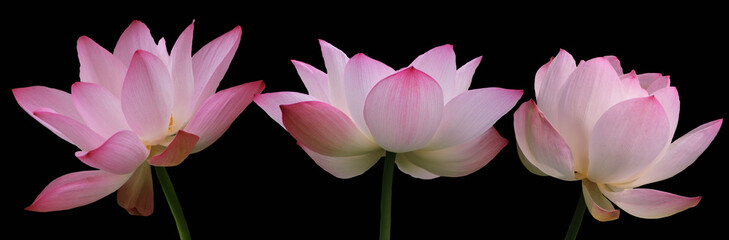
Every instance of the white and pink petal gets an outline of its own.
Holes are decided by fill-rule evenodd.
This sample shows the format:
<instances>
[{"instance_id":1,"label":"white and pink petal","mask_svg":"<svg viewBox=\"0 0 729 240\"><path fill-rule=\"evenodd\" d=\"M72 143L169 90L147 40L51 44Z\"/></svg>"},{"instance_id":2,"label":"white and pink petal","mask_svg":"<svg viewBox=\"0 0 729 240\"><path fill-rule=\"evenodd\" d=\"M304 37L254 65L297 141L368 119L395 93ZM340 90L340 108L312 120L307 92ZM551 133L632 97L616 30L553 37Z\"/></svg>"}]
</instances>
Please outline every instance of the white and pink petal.
<instances>
[{"instance_id":1,"label":"white and pink petal","mask_svg":"<svg viewBox=\"0 0 729 240\"><path fill-rule=\"evenodd\" d=\"M702 197L686 197L652 189L624 189L614 190L606 186L600 188L601 192L609 199L624 211L634 216L642 218L651 219L661 218L673 215L677 213L697 205L700 201Z\"/></svg>"},{"instance_id":2,"label":"white and pink petal","mask_svg":"<svg viewBox=\"0 0 729 240\"><path fill-rule=\"evenodd\" d=\"M275 121L282 127L284 127L282 119L282 115L280 105L287 105L305 101L322 101L312 96L304 94L303 93L282 91L280 92L275 92L259 94L255 96L253 101L261 108Z\"/></svg>"},{"instance_id":3,"label":"white and pink petal","mask_svg":"<svg viewBox=\"0 0 729 240\"><path fill-rule=\"evenodd\" d=\"M31 205L24 209L31 211L44 212L66 210L92 203L112 193L118 189L126 182L130 175L118 175L99 170L90 170L70 173L62 176L52 181L44 188Z\"/></svg>"},{"instance_id":4,"label":"white and pink petal","mask_svg":"<svg viewBox=\"0 0 729 240\"><path fill-rule=\"evenodd\" d=\"M301 146L304 151L314 160L317 165L329 173L338 178L345 179L351 178L362 174L376 164L379 159L384 155L384 150L376 150L361 155L337 157L324 155L318 153L304 146Z\"/></svg>"},{"instance_id":5,"label":"white and pink petal","mask_svg":"<svg viewBox=\"0 0 729 240\"><path fill-rule=\"evenodd\" d=\"M126 130L117 133L108 138L103 144L93 150L76 152L76 157L89 166L115 174L128 174L135 170L140 164L146 160L149 154L149 150L133 132Z\"/></svg>"}]
</instances>

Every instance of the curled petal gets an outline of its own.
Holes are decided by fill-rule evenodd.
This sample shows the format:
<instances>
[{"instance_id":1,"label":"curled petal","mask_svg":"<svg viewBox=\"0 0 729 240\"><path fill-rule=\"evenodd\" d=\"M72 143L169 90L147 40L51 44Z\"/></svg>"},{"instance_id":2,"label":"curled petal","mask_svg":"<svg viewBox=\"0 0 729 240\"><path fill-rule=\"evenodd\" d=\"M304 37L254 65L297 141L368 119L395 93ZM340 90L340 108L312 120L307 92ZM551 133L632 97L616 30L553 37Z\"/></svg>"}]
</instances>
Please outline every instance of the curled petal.
<instances>
[{"instance_id":1,"label":"curled petal","mask_svg":"<svg viewBox=\"0 0 729 240\"><path fill-rule=\"evenodd\" d=\"M494 128L490 128L480 136L468 142L455 146L447 148L435 150L417 150L412 152L404 153L409 161L431 173L441 176L456 177L466 176L480 169L493 159L498 153L509 141L502 137Z\"/></svg>"},{"instance_id":2,"label":"curled petal","mask_svg":"<svg viewBox=\"0 0 729 240\"><path fill-rule=\"evenodd\" d=\"M365 100L364 113L365 121L375 141L381 146L389 151L398 153L412 151L423 147L432 139L441 121L443 109L443 96L441 88L435 80L426 74L412 67L409 67L382 80L374 86Z\"/></svg>"},{"instance_id":3,"label":"curled petal","mask_svg":"<svg viewBox=\"0 0 729 240\"><path fill-rule=\"evenodd\" d=\"M595 182L602 183L608 183L621 182L643 170L656 158L669 142L669 124L666 114L658 100L652 97L637 98L624 101L607 110L603 116L596 124L589 143L589 163L588 178Z\"/></svg>"},{"instance_id":4,"label":"curled petal","mask_svg":"<svg viewBox=\"0 0 729 240\"><path fill-rule=\"evenodd\" d=\"M284 127L282 119L282 115L280 105L287 105L305 101L318 101L320 100L312 96L296 92L289 92L283 91L281 92L276 92L260 94L255 96L253 101L260 107L275 121L282 127Z\"/></svg>"},{"instance_id":5,"label":"curled petal","mask_svg":"<svg viewBox=\"0 0 729 240\"><path fill-rule=\"evenodd\" d=\"M551 176L565 180L576 180L573 164L573 160L570 147L556 130L550 123L534 102L531 100L522 104L514 114L514 129L518 147L525 158L534 166L542 172Z\"/></svg>"},{"instance_id":6,"label":"curled petal","mask_svg":"<svg viewBox=\"0 0 729 240\"><path fill-rule=\"evenodd\" d=\"M262 92L265 87L264 81L255 81L226 89L217 93L206 100L190 120L184 130L189 133L199 136L197 143L193 152L197 152L207 147L217 140L229 127L232 123L253 100L254 96Z\"/></svg>"},{"instance_id":7,"label":"curled petal","mask_svg":"<svg viewBox=\"0 0 729 240\"><path fill-rule=\"evenodd\" d=\"M543 77L539 75L535 76L535 80L542 79L539 81L534 81L542 83L539 87L535 87L537 99L540 108L549 119L556 122L558 117L557 109L559 105L560 91L569 77L576 68L576 64L574 59L567 51L560 49L559 54L542 67L543 68L546 66Z\"/></svg>"},{"instance_id":8,"label":"curled petal","mask_svg":"<svg viewBox=\"0 0 729 240\"><path fill-rule=\"evenodd\" d=\"M45 187L35 200L26 210L40 212L44 212L65 210L89 204L98 200L112 193L118 189L126 182L130 175L118 175L99 170L75 172L64 175L54 180Z\"/></svg>"},{"instance_id":9,"label":"curled petal","mask_svg":"<svg viewBox=\"0 0 729 240\"><path fill-rule=\"evenodd\" d=\"M192 152L198 141L199 137L193 134L188 133L182 130L179 130L172 141L165 149L161 154L151 157L148 161L150 165L163 167L174 166L178 165L187 158L188 155Z\"/></svg>"},{"instance_id":10,"label":"curled petal","mask_svg":"<svg viewBox=\"0 0 729 240\"><path fill-rule=\"evenodd\" d=\"M702 197L685 197L669 193L651 189L626 189L615 191L606 187L601 187L600 189L604 195L624 211L636 217L652 219L667 217L697 205Z\"/></svg>"},{"instance_id":11,"label":"curled petal","mask_svg":"<svg viewBox=\"0 0 729 240\"><path fill-rule=\"evenodd\" d=\"M468 91L472 81L472 78L475 73L475 71L482 59L482 57L478 57L473 59L457 69L456 74L453 96L457 96L462 93Z\"/></svg>"},{"instance_id":12,"label":"curled petal","mask_svg":"<svg viewBox=\"0 0 729 240\"><path fill-rule=\"evenodd\" d=\"M281 105L282 117L283 123L285 127L289 132L302 146L307 148L322 155L337 157L354 156L366 154L381 149L360 131L348 116L338 109L326 103L315 101L308 101L287 105Z\"/></svg>"},{"instance_id":13,"label":"curled petal","mask_svg":"<svg viewBox=\"0 0 729 240\"><path fill-rule=\"evenodd\" d=\"M319 166L326 171L338 178L345 179L351 178L360 175L372 167L381 158L384 153L383 149L379 151L374 151L360 155L340 157L322 155L303 146L302 148L315 162Z\"/></svg>"},{"instance_id":14,"label":"curled petal","mask_svg":"<svg viewBox=\"0 0 729 240\"><path fill-rule=\"evenodd\" d=\"M152 214L154 209L154 201L153 182L151 172L151 168L148 163L143 163L134 172L124 185L117 190L117 203L123 208L127 210L129 214L134 215L148 216Z\"/></svg>"},{"instance_id":15,"label":"curled petal","mask_svg":"<svg viewBox=\"0 0 729 240\"><path fill-rule=\"evenodd\" d=\"M349 59L345 53L324 40L319 40L324 61L327 72L329 95L329 101L332 105L346 113L348 113L346 99L344 83L344 77L345 67Z\"/></svg>"},{"instance_id":16,"label":"curled petal","mask_svg":"<svg viewBox=\"0 0 729 240\"><path fill-rule=\"evenodd\" d=\"M124 130L113 135L100 146L90 151L81 151L76 153L76 157L89 166L112 173L119 174L127 174L133 171L143 162L147 159L149 151L136 135L132 131Z\"/></svg>"},{"instance_id":17,"label":"curled petal","mask_svg":"<svg viewBox=\"0 0 729 240\"><path fill-rule=\"evenodd\" d=\"M441 176L432 173L412 163L408 158L408 154L396 154L396 162L398 169L407 174L415 178L427 180L436 178Z\"/></svg>"},{"instance_id":18,"label":"curled petal","mask_svg":"<svg viewBox=\"0 0 729 240\"><path fill-rule=\"evenodd\" d=\"M596 184L586 180L582 180L582 190L584 197L586 206L588 210L595 219L599 221L611 221L617 219L619 216L620 211L614 208L612 203L609 202L603 195Z\"/></svg>"},{"instance_id":19,"label":"curled petal","mask_svg":"<svg viewBox=\"0 0 729 240\"><path fill-rule=\"evenodd\" d=\"M381 80L395 72L392 68L361 53L352 57L346 64L344 75L344 85L346 93L346 99L350 115L355 123L366 133L369 134L369 130L364 119L364 107L366 98L371 89Z\"/></svg>"},{"instance_id":20,"label":"curled petal","mask_svg":"<svg viewBox=\"0 0 729 240\"><path fill-rule=\"evenodd\" d=\"M54 112L67 116L80 122L83 122L83 119L77 111L72 98L71 94L55 89L42 86L31 86L33 87L16 88L12 90L15 99L23 110L50 130L63 139L70 142L70 140L56 129L49 124L41 120L32 113L40 108L50 109Z\"/></svg>"}]
</instances>

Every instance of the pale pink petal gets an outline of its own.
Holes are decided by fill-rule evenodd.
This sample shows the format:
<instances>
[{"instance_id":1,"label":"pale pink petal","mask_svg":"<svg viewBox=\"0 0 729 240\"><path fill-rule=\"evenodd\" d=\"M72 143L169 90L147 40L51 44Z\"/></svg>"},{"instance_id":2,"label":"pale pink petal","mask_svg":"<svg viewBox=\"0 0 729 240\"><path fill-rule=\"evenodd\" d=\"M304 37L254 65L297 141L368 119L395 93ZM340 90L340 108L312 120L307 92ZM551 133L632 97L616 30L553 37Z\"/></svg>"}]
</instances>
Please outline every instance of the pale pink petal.
<instances>
[{"instance_id":1,"label":"pale pink petal","mask_svg":"<svg viewBox=\"0 0 729 240\"><path fill-rule=\"evenodd\" d=\"M294 65L297 72L305 86L308 92L308 94L312 96L321 101L329 103L329 88L328 83L327 74L316 68L306 63L294 60L291 60Z\"/></svg>"},{"instance_id":2,"label":"pale pink petal","mask_svg":"<svg viewBox=\"0 0 729 240\"><path fill-rule=\"evenodd\" d=\"M531 100L524 103L518 108L514 114L514 131L518 146L521 152L526 159L541 172L560 179L567 180L575 180L575 171L573 167L573 160L570 147L550 123L534 102L535 101ZM583 174L586 172L579 172Z\"/></svg>"},{"instance_id":3,"label":"pale pink petal","mask_svg":"<svg viewBox=\"0 0 729 240\"><path fill-rule=\"evenodd\" d=\"M379 147L360 131L348 116L338 109L326 103L317 101L308 101L287 105L281 105L282 117L284 126L300 145L309 149L322 155L337 157L354 156L366 154L375 151L380 151Z\"/></svg>"},{"instance_id":4,"label":"pale pink petal","mask_svg":"<svg viewBox=\"0 0 729 240\"><path fill-rule=\"evenodd\" d=\"M623 75L624 73L622 68L620 62L616 56L605 56L604 59L608 61L618 75Z\"/></svg>"},{"instance_id":5,"label":"pale pink petal","mask_svg":"<svg viewBox=\"0 0 729 240\"><path fill-rule=\"evenodd\" d=\"M432 173L412 163L408 158L408 154L397 154L395 163L400 170L405 173L415 178L427 180L436 178L441 176Z\"/></svg>"},{"instance_id":6,"label":"pale pink petal","mask_svg":"<svg viewBox=\"0 0 729 240\"><path fill-rule=\"evenodd\" d=\"M649 94L652 94L661 89L666 88L670 86L670 77L668 76L661 76L661 77L653 81L651 84L646 90Z\"/></svg>"},{"instance_id":7,"label":"pale pink petal","mask_svg":"<svg viewBox=\"0 0 729 240\"><path fill-rule=\"evenodd\" d=\"M42 121L48 124L60 134L64 137L64 139L75 145L83 151L89 151L98 147L104 142L104 138L82 123L77 121L74 119L64 115L57 113L50 109L41 108L32 113L33 115Z\"/></svg>"},{"instance_id":8,"label":"pale pink petal","mask_svg":"<svg viewBox=\"0 0 729 240\"><path fill-rule=\"evenodd\" d=\"M154 210L154 198L153 183L151 171L151 167L146 163L142 163L126 182L126 183L117 190L117 203L123 208L127 210L129 214L134 215L148 216L152 214Z\"/></svg>"},{"instance_id":9,"label":"pale pink petal","mask_svg":"<svg viewBox=\"0 0 729 240\"><path fill-rule=\"evenodd\" d=\"M677 91L675 87L666 87L656 91L652 93L661 104L666 112L669 121L670 127L670 139L672 139L676 129L679 118L680 106L679 96Z\"/></svg>"},{"instance_id":10,"label":"pale pink petal","mask_svg":"<svg viewBox=\"0 0 729 240\"><path fill-rule=\"evenodd\" d=\"M49 124L41 120L32 113L40 108L50 109L56 112L76 120L83 123L83 119L77 111L74 105L71 94L55 89L42 86L31 86L33 87L16 88L11 90L17 102L23 110L61 138L70 142L70 140L60 132Z\"/></svg>"},{"instance_id":11,"label":"pale pink petal","mask_svg":"<svg viewBox=\"0 0 729 240\"><path fill-rule=\"evenodd\" d=\"M468 175L480 169L492 160L509 141L502 137L494 128L490 128L479 136L467 142L452 147L435 150L420 150L404 153L409 161L433 174L450 177L459 177Z\"/></svg>"},{"instance_id":12,"label":"pale pink petal","mask_svg":"<svg viewBox=\"0 0 729 240\"><path fill-rule=\"evenodd\" d=\"M348 114L345 91L344 78L345 67L349 59L346 54L326 41L320 39L319 41L323 57L328 79L329 99L330 104Z\"/></svg>"},{"instance_id":13,"label":"pale pink petal","mask_svg":"<svg viewBox=\"0 0 729 240\"><path fill-rule=\"evenodd\" d=\"M645 97L649 95L647 91L640 86L639 78L633 74L628 74L620 76L623 87L623 99L628 99L632 98Z\"/></svg>"},{"instance_id":14,"label":"pale pink petal","mask_svg":"<svg viewBox=\"0 0 729 240\"><path fill-rule=\"evenodd\" d=\"M608 201L604 196L596 184L586 180L582 180L582 190L585 201L586 206L591 215L597 220L602 222L607 221L611 221L617 219L619 216L620 211L614 208L613 204Z\"/></svg>"},{"instance_id":15,"label":"pale pink petal","mask_svg":"<svg viewBox=\"0 0 729 240\"><path fill-rule=\"evenodd\" d=\"M635 187L667 179L677 174L685 169L689 166L705 151L716 136L722 124L723 119L719 119L699 126L675 141L669 146L665 155L652 166L638 179L628 186Z\"/></svg>"},{"instance_id":16,"label":"pale pink petal","mask_svg":"<svg viewBox=\"0 0 729 240\"><path fill-rule=\"evenodd\" d=\"M373 86L386 77L395 73L395 70L385 64L360 53L352 57L346 64L344 75L344 85L346 93L346 100L350 115L359 128L364 132L370 134L364 119L364 111L365 99Z\"/></svg>"},{"instance_id":17,"label":"pale pink petal","mask_svg":"<svg viewBox=\"0 0 729 240\"><path fill-rule=\"evenodd\" d=\"M529 161L523 153L520 146L516 143L517 153L520 160L520 161L528 171L536 175L541 176L547 176L549 175L543 172L537 167Z\"/></svg>"},{"instance_id":18,"label":"pale pink petal","mask_svg":"<svg viewBox=\"0 0 729 240\"><path fill-rule=\"evenodd\" d=\"M256 81L243 84L220 91L206 100L192 117L183 131L199 136L199 139L192 153L197 152L207 147L220 138L232 123L253 100L254 96L261 93L265 87L264 81Z\"/></svg>"},{"instance_id":19,"label":"pale pink petal","mask_svg":"<svg viewBox=\"0 0 729 240\"><path fill-rule=\"evenodd\" d=\"M188 133L182 130L179 130L172 141L165 149L161 154L151 157L148 161L149 165L164 167L174 166L178 165L187 158L188 155L192 152L198 141L199 137L193 134Z\"/></svg>"},{"instance_id":20,"label":"pale pink petal","mask_svg":"<svg viewBox=\"0 0 729 240\"><path fill-rule=\"evenodd\" d=\"M597 121L589 141L589 163L588 178L594 182L603 183L610 183L621 182L643 170L660 154L670 141L669 124L666 114L661 105L655 97L650 97L630 99L622 102L607 110L603 116Z\"/></svg>"},{"instance_id":21,"label":"pale pink petal","mask_svg":"<svg viewBox=\"0 0 729 240\"><path fill-rule=\"evenodd\" d=\"M183 126L191 116L193 109L195 89L192 62L192 43L194 27L194 22L184 30L175 43L171 51L169 65L170 75L172 79L174 90L173 89L174 100L172 114L173 121L170 130L175 131Z\"/></svg>"},{"instance_id":22,"label":"pale pink petal","mask_svg":"<svg viewBox=\"0 0 729 240\"><path fill-rule=\"evenodd\" d=\"M303 146L300 147L314 160L316 164L326 171L338 178L345 179L351 178L362 174L373 166L384 154L384 150L374 151L360 155L353 156L337 157L323 155L318 153Z\"/></svg>"},{"instance_id":23,"label":"pale pink petal","mask_svg":"<svg viewBox=\"0 0 729 240\"><path fill-rule=\"evenodd\" d=\"M83 171L70 173L62 176L54 180L46 186L31 205L25 209L30 211L43 212L56 211L65 210L89 204L98 200L112 193L121 187L129 177L129 175L121 175L113 174L99 170L93 170L91 171Z\"/></svg>"},{"instance_id":24,"label":"pale pink petal","mask_svg":"<svg viewBox=\"0 0 729 240\"><path fill-rule=\"evenodd\" d=\"M375 142L387 150L396 153L412 151L423 147L432 139L441 121L444 104L442 90L436 81L426 74L412 67L409 67L382 80L374 86L365 100L364 113L365 120Z\"/></svg>"},{"instance_id":25,"label":"pale pink petal","mask_svg":"<svg viewBox=\"0 0 729 240\"><path fill-rule=\"evenodd\" d=\"M125 30L120 37L114 49L113 54L116 57L125 65L129 66L134 54L138 50L143 50L152 53L157 53L157 46L151 35L150 31L146 25L140 21L134 20Z\"/></svg>"},{"instance_id":26,"label":"pale pink petal","mask_svg":"<svg viewBox=\"0 0 729 240\"><path fill-rule=\"evenodd\" d=\"M436 149L445 148L462 144L475 138L483 133L492 126L496 121L513 108L523 93L523 90L513 90L493 87L470 90L458 95L445 105L443 112L443 117L436 133L426 147L429 149Z\"/></svg>"},{"instance_id":27,"label":"pale pink petal","mask_svg":"<svg viewBox=\"0 0 729 240\"><path fill-rule=\"evenodd\" d=\"M128 62L123 63L115 56L88 37L82 35L77 42L77 48L80 67L80 81L85 82L95 83L104 87L116 97L119 98L121 95L122 84L126 73Z\"/></svg>"},{"instance_id":28,"label":"pale pink petal","mask_svg":"<svg viewBox=\"0 0 729 240\"><path fill-rule=\"evenodd\" d=\"M535 92L534 92L537 99L540 99L539 95L541 86L547 71L548 70L551 63L554 59L554 57L551 57L550 60L539 68L536 73L535 76L534 88Z\"/></svg>"},{"instance_id":29,"label":"pale pink petal","mask_svg":"<svg viewBox=\"0 0 729 240\"><path fill-rule=\"evenodd\" d=\"M452 45L446 44L432 49L417 57L410 65L432 77L441 86L443 94L444 102L448 102L452 98L456 96L455 87L455 81L457 68L456 63L456 56Z\"/></svg>"},{"instance_id":30,"label":"pale pink petal","mask_svg":"<svg viewBox=\"0 0 729 240\"><path fill-rule=\"evenodd\" d=\"M253 101L260 107L275 121L284 128L282 117L280 105L285 105L292 104L305 101L321 101L313 96L295 92L274 92L261 94L255 96Z\"/></svg>"},{"instance_id":31,"label":"pale pink petal","mask_svg":"<svg viewBox=\"0 0 729 240\"><path fill-rule=\"evenodd\" d=\"M144 141L148 144L152 144L160 141L168 135L168 128L171 121L173 98L173 84L166 66L161 61L158 57L150 53L141 50L136 52L131 63L122 88L121 105L123 113L130 128Z\"/></svg>"},{"instance_id":32,"label":"pale pink petal","mask_svg":"<svg viewBox=\"0 0 729 240\"><path fill-rule=\"evenodd\" d=\"M453 92L453 96L457 96L462 93L468 91L472 81L472 78L475 73L475 71L483 58L480 56L468 62L459 68L457 69Z\"/></svg>"},{"instance_id":33,"label":"pale pink petal","mask_svg":"<svg viewBox=\"0 0 729 240\"><path fill-rule=\"evenodd\" d=\"M536 92L537 100L541 109L550 121L555 122L558 120L558 116L557 109L559 105L560 91L570 75L576 68L575 60L567 51L560 49L559 53L540 69L547 67L542 77L541 74L535 75L535 86L539 79L542 84L534 89L539 91Z\"/></svg>"},{"instance_id":34,"label":"pale pink petal","mask_svg":"<svg viewBox=\"0 0 729 240\"><path fill-rule=\"evenodd\" d=\"M126 121L121 108L121 104L120 100L105 88L100 85L93 83L77 82L72 85L72 99L79 113L83 118L87 126L94 130L106 139L121 130L131 130Z\"/></svg>"},{"instance_id":35,"label":"pale pink petal","mask_svg":"<svg viewBox=\"0 0 729 240\"><path fill-rule=\"evenodd\" d=\"M139 165L147 159L149 151L137 136L132 131L124 130L113 135L100 146L90 151L80 151L75 153L76 157L89 166L115 174L128 174L135 170Z\"/></svg>"},{"instance_id":36,"label":"pale pink petal","mask_svg":"<svg viewBox=\"0 0 729 240\"><path fill-rule=\"evenodd\" d=\"M166 51L168 51L166 44L166 40L164 38L160 38L157 45L157 50L155 53L165 65L169 66L170 60L170 54Z\"/></svg>"},{"instance_id":37,"label":"pale pink petal","mask_svg":"<svg viewBox=\"0 0 729 240\"><path fill-rule=\"evenodd\" d=\"M235 28L211 41L194 54L192 58L192 64L194 77L195 97L195 104L191 111L195 112L206 99L214 94L227 70L238 47L241 39L242 31L240 26L236 26Z\"/></svg>"},{"instance_id":38,"label":"pale pink petal","mask_svg":"<svg viewBox=\"0 0 729 240\"><path fill-rule=\"evenodd\" d=\"M542 103L538 102L540 107L550 121L569 145L572 151L576 171L584 173L587 169L588 155L588 146L590 135L596 122L608 108L623 100L623 87L619 77L608 60L604 58L595 58L580 64L568 78L559 92L559 101L556 109L557 119L552 119L546 110L542 108Z\"/></svg>"},{"instance_id":39,"label":"pale pink petal","mask_svg":"<svg viewBox=\"0 0 729 240\"><path fill-rule=\"evenodd\" d=\"M659 73L644 73L637 75L642 88L649 90L648 92L652 94L655 91L662 88L670 86L670 76L664 76Z\"/></svg>"},{"instance_id":40,"label":"pale pink petal","mask_svg":"<svg viewBox=\"0 0 729 240\"><path fill-rule=\"evenodd\" d=\"M685 197L661 191L650 189L625 189L617 191L613 191L605 186L599 189L604 195L624 211L634 216L642 218L653 219L667 217L697 205L702 197Z\"/></svg>"}]
</instances>

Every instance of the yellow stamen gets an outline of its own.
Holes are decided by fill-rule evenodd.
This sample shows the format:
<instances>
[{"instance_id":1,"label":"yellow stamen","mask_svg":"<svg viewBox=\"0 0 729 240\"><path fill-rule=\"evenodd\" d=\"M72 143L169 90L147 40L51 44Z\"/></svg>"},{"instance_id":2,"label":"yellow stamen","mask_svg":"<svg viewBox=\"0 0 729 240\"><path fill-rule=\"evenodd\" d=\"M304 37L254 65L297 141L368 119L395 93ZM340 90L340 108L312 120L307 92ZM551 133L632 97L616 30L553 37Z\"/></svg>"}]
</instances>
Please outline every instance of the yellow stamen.
<instances>
[{"instance_id":1,"label":"yellow stamen","mask_svg":"<svg viewBox=\"0 0 729 240\"><path fill-rule=\"evenodd\" d=\"M168 132L172 130L173 121L173 117L171 114L170 119L170 120L168 128Z\"/></svg>"}]
</instances>

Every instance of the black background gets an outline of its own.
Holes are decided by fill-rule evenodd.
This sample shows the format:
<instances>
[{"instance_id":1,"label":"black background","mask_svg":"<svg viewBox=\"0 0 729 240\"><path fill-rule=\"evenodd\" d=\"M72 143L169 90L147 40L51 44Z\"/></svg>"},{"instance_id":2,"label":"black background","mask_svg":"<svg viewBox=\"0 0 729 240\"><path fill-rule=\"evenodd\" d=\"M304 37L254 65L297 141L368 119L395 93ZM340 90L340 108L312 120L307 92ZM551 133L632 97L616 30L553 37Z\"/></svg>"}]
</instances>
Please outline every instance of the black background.
<instances>
[{"instance_id":1,"label":"black background","mask_svg":"<svg viewBox=\"0 0 729 240\"><path fill-rule=\"evenodd\" d=\"M193 51L238 25L242 26L242 41L219 90L251 81L265 80L265 92L286 91L306 92L290 60L302 61L324 70L318 39L326 40L350 56L362 52L397 69L407 66L417 55L442 44L454 44L458 67L477 56L484 56L470 88L497 87L526 90L519 104L534 97L533 78L537 69L563 48L579 60L616 54L626 72L635 69L638 73L657 72L669 75L681 98L681 115L675 138L702 124L726 116L727 19L718 15L718 6L697 6L637 8L631 5L589 7L557 6L470 4L444 2L401 6L349 3L342 7L280 4L270 6L208 5L183 11L175 9L152 10L143 5L132 5L130 9L43 6L46 10L19 8L16 16L4 18L2 101L6 142L3 160L3 235L30 238L56 237L86 239L177 239L175 223L155 178L155 212L149 217L131 216L116 204L115 194L85 206L61 212L40 213L23 211L49 182L66 173L90 169L73 156L77 148L54 135L20 109L12 95L11 88L42 85L70 92L71 83L78 81L77 38L85 34L110 51L125 28L134 20L141 20L150 28L155 41L164 36L170 48L183 29L195 20ZM182 165L169 169L193 236L204 239L377 239L382 162L359 176L344 180L333 177L317 166L295 143L294 139L252 102L218 141L200 153L191 155ZM392 239L563 239L580 193L580 184L531 174L520 164L515 150L512 115L516 107L494 125L510 142L491 163L467 177L420 180L395 170L392 218ZM703 196L698 206L667 218L655 220L638 219L622 211L619 220L601 223L586 214L579 236L583 239L619 238L623 239L691 237L697 239L720 236L726 232L726 132L724 128L700 158L685 171L668 180L645 186L685 196Z\"/></svg>"}]
</instances>

